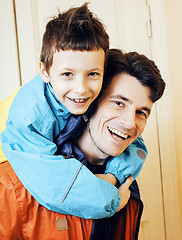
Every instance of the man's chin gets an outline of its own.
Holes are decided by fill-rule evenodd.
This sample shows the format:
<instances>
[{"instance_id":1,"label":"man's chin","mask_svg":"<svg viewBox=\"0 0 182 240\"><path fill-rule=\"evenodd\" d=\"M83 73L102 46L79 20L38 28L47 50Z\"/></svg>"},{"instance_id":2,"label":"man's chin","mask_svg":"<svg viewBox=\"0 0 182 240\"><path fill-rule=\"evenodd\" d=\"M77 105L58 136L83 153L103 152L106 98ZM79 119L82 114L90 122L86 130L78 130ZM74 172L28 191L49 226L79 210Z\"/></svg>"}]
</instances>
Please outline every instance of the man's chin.
<instances>
[{"instance_id":1,"label":"man's chin","mask_svg":"<svg viewBox=\"0 0 182 240\"><path fill-rule=\"evenodd\" d=\"M117 147L113 147L113 149L110 144L109 149L110 147L109 151L109 155L115 157L116 157L122 154L126 148L130 145L130 143L126 144L128 143L124 144L123 144L119 146L119 144Z\"/></svg>"}]
</instances>

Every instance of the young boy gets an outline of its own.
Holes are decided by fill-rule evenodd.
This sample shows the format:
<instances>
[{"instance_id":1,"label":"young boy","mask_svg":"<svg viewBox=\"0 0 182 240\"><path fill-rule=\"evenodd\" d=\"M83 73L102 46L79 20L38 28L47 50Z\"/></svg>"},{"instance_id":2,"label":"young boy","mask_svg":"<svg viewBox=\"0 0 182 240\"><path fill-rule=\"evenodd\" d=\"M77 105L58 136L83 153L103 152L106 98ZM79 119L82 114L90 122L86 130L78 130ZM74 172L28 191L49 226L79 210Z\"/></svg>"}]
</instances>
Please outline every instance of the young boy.
<instances>
[{"instance_id":1,"label":"young boy","mask_svg":"<svg viewBox=\"0 0 182 240\"><path fill-rule=\"evenodd\" d=\"M70 191L72 185L79 187L77 183L77 175L82 176L84 182L84 174L88 174L88 172L79 161L74 158L66 159L60 155L55 155L57 148L55 142L59 132L63 130L71 114L82 114L86 112L89 106L98 95L102 87L105 59L109 45L109 37L100 21L88 10L87 3L82 6L77 8L72 8L65 12L61 13L47 24L45 33L43 38L40 67L40 75L36 76L32 81L21 88L15 98L10 110L6 129L1 135L2 148L7 158L20 180L26 188L37 201L48 209L58 212L68 214L75 215L86 218L96 218L108 217L114 214L120 204L120 197L116 188L106 186L104 182L98 179L92 174L90 174L90 185L96 184L97 181L102 182L103 197L92 203L93 214L87 215L87 211L77 202L73 202L72 206L64 204L64 199L69 197ZM133 144L129 149L129 153L115 158L107 164L107 169L108 177L115 181L114 174L121 184L131 173L135 179L141 169L145 159L147 151L144 144L139 138L137 144ZM97 190L90 192L90 186L88 186L88 192L84 193L92 200L91 196L97 196ZM127 167L120 166L123 159L127 159ZM139 147L143 149L143 155L137 153ZM67 178L63 178L66 172Z\"/></svg>"}]
</instances>

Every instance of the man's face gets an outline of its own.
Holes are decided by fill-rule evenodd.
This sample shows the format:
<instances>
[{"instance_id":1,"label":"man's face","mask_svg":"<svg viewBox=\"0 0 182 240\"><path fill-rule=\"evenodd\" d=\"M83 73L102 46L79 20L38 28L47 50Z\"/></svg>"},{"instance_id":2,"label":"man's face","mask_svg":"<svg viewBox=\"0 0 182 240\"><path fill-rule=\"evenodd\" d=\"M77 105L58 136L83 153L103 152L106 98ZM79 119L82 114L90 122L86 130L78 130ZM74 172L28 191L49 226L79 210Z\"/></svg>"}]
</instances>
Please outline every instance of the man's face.
<instances>
[{"instance_id":1,"label":"man's face","mask_svg":"<svg viewBox=\"0 0 182 240\"><path fill-rule=\"evenodd\" d=\"M41 63L41 75L43 79L46 83L50 83L58 100L73 114L82 114L86 111L89 106L98 95L101 89L103 78L104 69L105 55L104 51L101 48L100 50L86 51L74 51L70 50L64 51L60 50L55 52L53 56L53 63L49 71L49 75L46 71L43 63Z\"/></svg>"},{"instance_id":2,"label":"man's face","mask_svg":"<svg viewBox=\"0 0 182 240\"><path fill-rule=\"evenodd\" d=\"M91 143L95 153L95 157L105 158L109 155L113 156L117 156L121 154L127 147L131 143L143 132L153 104L149 97L150 95L150 89L141 85L139 81L135 78L127 74L119 74L113 78L111 85L107 89L99 102L98 108L96 112L90 120L88 127L89 134Z\"/></svg>"}]
</instances>

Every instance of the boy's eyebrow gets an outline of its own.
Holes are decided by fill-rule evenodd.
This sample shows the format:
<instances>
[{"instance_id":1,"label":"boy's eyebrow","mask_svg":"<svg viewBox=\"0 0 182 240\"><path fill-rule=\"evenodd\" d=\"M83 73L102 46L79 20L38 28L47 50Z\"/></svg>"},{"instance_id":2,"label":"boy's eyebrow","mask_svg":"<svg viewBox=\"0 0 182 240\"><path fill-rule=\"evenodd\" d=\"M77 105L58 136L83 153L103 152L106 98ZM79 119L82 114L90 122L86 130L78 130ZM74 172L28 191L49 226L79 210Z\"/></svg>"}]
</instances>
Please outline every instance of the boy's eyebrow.
<instances>
[{"instance_id":1,"label":"boy's eyebrow","mask_svg":"<svg viewBox=\"0 0 182 240\"><path fill-rule=\"evenodd\" d=\"M89 71L103 71L103 68L97 67L92 69L86 70ZM67 67L63 67L65 68L60 68L60 70L65 71L74 71L74 69Z\"/></svg>"},{"instance_id":2,"label":"boy's eyebrow","mask_svg":"<svg viewBox=\"0 0 182 240\"><path fill-rule=\"evenodd\" d=\"M103 72L103 68L97 67L90 70L93 70L91 71L98 70L102 70Z\"/></svg>"},{"instance_id":3,"label":"boy's eyebrow","mask_svg":"<svg viewBox=\"0 0 182 240\"><path fill-rule=\"evenodd\" d=\"M121 95L112 95L108 98L111 100L122 100L127 102L132 103L132 101L126 97L125 97ZM150 115L151 111L151 109L147 107L142 107L140 108L148 113L148 115Z\"/></svg>"},{"instance_id":4,"label":"boy's eyebrow","mask_svg":"<svg viewBox=\"0 0 182 240\"><path fill-rule=\"evenodd\" d=\"M73 71L73 69L66 67L60 67L56 69L59 71Z\"/></svg>"}]
</instances>

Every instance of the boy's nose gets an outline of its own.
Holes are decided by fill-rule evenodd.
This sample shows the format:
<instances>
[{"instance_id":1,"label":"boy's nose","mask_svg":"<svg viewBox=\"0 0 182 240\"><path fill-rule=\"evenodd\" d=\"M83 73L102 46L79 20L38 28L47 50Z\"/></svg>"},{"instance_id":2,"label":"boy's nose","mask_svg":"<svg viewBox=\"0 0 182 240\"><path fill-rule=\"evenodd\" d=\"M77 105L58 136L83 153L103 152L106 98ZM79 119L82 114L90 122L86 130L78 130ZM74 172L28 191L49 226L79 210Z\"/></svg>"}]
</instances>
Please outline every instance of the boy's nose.
<instances>
[{"instance_id":1,"label":"boy's nose","mask_svg":"<svg viewBox=\"0 0 182 240\"><path fill-rule=\"evenodd\" d=\"M87 78L86 80L84 77L80 77L75 83L74 90L76 93L80 95L86 93L88 90Z\"/></svg>"}]
</instances>

